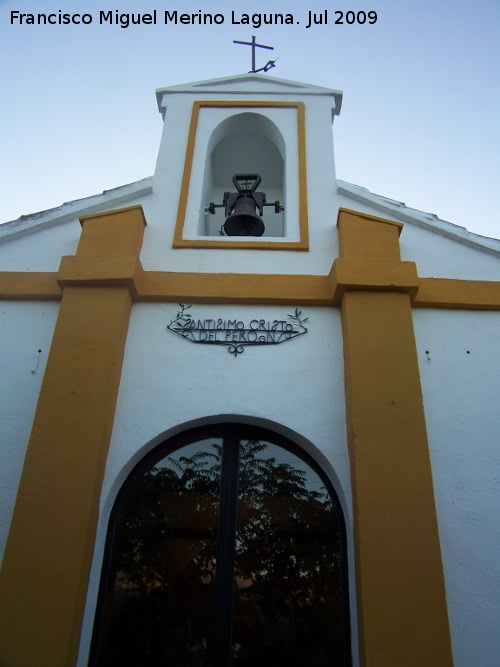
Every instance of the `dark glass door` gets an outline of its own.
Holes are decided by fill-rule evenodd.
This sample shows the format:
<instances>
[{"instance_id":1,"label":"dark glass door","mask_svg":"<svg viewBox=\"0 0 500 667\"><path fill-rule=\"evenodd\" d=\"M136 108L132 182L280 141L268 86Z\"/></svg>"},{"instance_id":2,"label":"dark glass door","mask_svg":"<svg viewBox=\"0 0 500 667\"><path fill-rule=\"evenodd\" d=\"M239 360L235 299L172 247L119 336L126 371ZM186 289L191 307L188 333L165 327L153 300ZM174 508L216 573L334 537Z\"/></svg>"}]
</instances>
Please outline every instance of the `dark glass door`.
<instances>
[{"instance_id":1,"label":"dark glass door","mask_svg":"<svg viewBox=\"0 0 500 667\"><path fill-rule=\"evenodd\" d=\"M111 518L90 664L102 667L184 667L275 666L344 667L350 664L349 627L343 521L336 496L319 469L292 443L268 431L238 424L194 430L162 445L136 468L123 488Z\"/></svg>"}]
</instances>

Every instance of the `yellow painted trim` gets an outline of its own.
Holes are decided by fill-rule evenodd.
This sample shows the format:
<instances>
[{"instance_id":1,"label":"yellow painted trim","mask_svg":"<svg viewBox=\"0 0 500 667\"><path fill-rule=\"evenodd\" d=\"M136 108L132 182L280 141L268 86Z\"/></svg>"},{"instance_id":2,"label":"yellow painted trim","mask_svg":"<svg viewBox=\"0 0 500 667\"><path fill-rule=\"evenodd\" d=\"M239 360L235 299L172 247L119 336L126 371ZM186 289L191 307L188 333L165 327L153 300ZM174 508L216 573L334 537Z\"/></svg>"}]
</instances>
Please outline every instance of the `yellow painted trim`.
<instances>
[{"instance_id":1,"label":"yellow painted trim","mask_svg":"<svg viewBox=\"0 0 500 667\"><path fill-rule=\"evenodd\" d=\"M339 252L340 258L350 258L360 261L364 260L372 262L377 261L387 263L401 263L399 243L399 237L403 227L402 223L397 223L365 214L359 214L352 210L340 208L338 213L337 224L339 236Z\"/></svg>"},{"instance_id":2,"label":"yellow painted trim","mask_svg":"<svg viewBox=\"0 0 500 667\"><path fill-rule=\"evenodd\" d=\"M173 248L203 248L269 250L286 250L307 251L309 247L307 185L305 123L305 106L303 102L229 101L194 101L189 130L183 174L173 244ZM210 239L183 239L183 233L194 153L199 116L201 108L295 108L297 112L298 136L298 166L299 188L299 223L300 241L267 241L263 240L243 241L223 241L218 238Z\"/></svg>"},{"instance_id":3,"label":"yellow painted trim","mask_svg":"<svg viewBox=\"0 0 500 667\"><path fill-rule=\"evenodd\" d=\"M200 274L153 272L145 272L143 285L144 291L139 296L139 300L150 302L181 301L197 303L288 304L303 304L323 306L333 305L333 294L328 276L272 275L246 274Z\"/></svg>"},{"instance_id":4,"label":"yellow painted trim","mask_svg":"<svg viewBox=\"0 0 500 667\"><path fill-rule=\"evenodd\" d=\"M341 298L341 318L343 330L347 434L351 469L361 665L365 667L421 667L427 665L451 667L453 663L431 467L411 309L410 294L384 284L384 289L375 291L346 289ZM341 237L340 254L352 269L353 263L369 261L369 247L372 251L374 266L380 266L385 255L393 272L399 252L397 228L350 213L341 213L338 224Z\"/></svg>"},{"instance_id":5,"label":"yellow painted trim","mask_svg":"<svg viewBox=\"0 0 500 667\"><path fill-rule=\"evenodd\" d=\"M143 270L139 257L130 257L115 255L86 255L78 256L66 256L62 258L60 267L57 277L57 281L61 288L68 286L93 286L97 287L108 286L125 286L130 290L134 300L138 300L141 282L143 278Z\"/></svg>"},{"instance_id":6,"label":"yellow painted trim","mask_svg":"<svg viewBox=\"0 0 500 667\"><path fill-rule=\"evenodd\" d=\"M77 256L113 256L118 255L126 257L138 257L142 247L144 229L147 225L142 206L137 205L113 210L81 217L82 232L77 251Z\"/></svg>"},{"instance_id":7,"label":"yellow painted trim","mask_svg":"<svg viewBox=\"0 0 500 667\"><path fill-rule=\"evenodd\" d=\"M57 282L57 272L30 272L2 271L0 274L0 300L60 300L62 295L61 290Z\"/></svg>"},{"instance_id":8,"label":"yellow painted trim","mask_svg":"<svg viewBox=\"0 0 500 667\"><path fill-rule=\"evenodd\" d=\"M395 292L346 292L341 303L341 318L343 327L347 434L350 457L361 665L371 667L421 667L428 664L449 667L453 664L432 477L409 295Z\"/></svg>"},{"instance_id":9,"label":"yellow painted trim","mask_svg":"<svg viewBox=\"0 0 500 667\"><path fill-rule=\"evenodd\" d=\"M430 308L462 309L481 310L500 310L500 282L494 281L476 281L452 279L426 278L420 278L418 293L413 303L413 307Z\"/></svg>"},{"instance_id":10,"label":"yellow painted trim","mask_svg":"<svg viewBox=\"0 0 500 667\"><path fill-rule=\"evenodd\" d=\"M58 275L63 295L31 433L5 553L0 582L0 664L10 667L42 666L73 667L76 663L99 510L99 503L112 428L132 301L131 274L140 272L138 256L144 227L142 210L129 210L85 218L77 257L64 258ZM102 258L103 248L109 254Z\"/></svg>"},{"instance_id":11,"label":"yellow painted trim","mask_svg":"<svg viewBox=\"0 0 500 667\"><path fill-rule=\"evenodd\" d=\"M334 286L334 301L338 304L346 291L389 291L408 292L413 299L419 290L419 283L416 266L413 262L386 262L378 260L347 258L337 258L334 263L331 273L332 282Z\"/></svg>"},{"instance_id":12,"label":"yellow painted trim","mask_svg":"<svg viewBox=\"0 0 500 667\"><path fill-rule=\"evenodd\" d=\"M92 214L88 214L80 217L79 220L82 227L87 220L105 220L117 215L120 217L121 224L123 224L126 215L135 211L140 217L144 227L148 225L141 205L139 204L134 204L134 205L117 209L112 209L105 211ZM136 214L133 219L137 219Z\"/></svg>"},{"instance_id":13,"label":"yellow painted trim","mask_svg":"<svg viewBox=\"0 0 500 667\"><path fill-rule=\"evenodd\" d=\"M359 219L391 225L397 228L399 237L404 227L404 224L399 222L390 220L369 214L350 209L344 207L340 207L338 212L337 227L339 227L338 223L341 215L344 219L348 216L352 215Z\"/></svg>"},{"instance_id":14,"label":"yellow painted trim","mask_svg":"<svg viewBox=\"0 0 500 667\"><path fill-rule=\"evenodd\" d=\"M227 300L236 303L295 304L326 306L338 305L344 292L352 290L385 291L406 291L412 296L412 307L477 310L500 310L500 282L428 278L417 278L414 283L412 262L401 263L408 266L400 270L386 265L354 261L349 265L336 260L328 276L292 274L294 275L207 273L192 274L179 272L144 271L138 262L128 262L128 274L120 276L117 266L96 257L95 263L100 262L101 267L89 265L85 272L81 269L73 280L94 285L111 284L113 280L128 285L135 302L175 302L182 300L200 303L223 303ZM72 282L65 271L69 266L63 258L60 272L0 272L0 300L19 300L48 301L61 299L62 291L59 285Z\"/></svg>"}]
</instances>

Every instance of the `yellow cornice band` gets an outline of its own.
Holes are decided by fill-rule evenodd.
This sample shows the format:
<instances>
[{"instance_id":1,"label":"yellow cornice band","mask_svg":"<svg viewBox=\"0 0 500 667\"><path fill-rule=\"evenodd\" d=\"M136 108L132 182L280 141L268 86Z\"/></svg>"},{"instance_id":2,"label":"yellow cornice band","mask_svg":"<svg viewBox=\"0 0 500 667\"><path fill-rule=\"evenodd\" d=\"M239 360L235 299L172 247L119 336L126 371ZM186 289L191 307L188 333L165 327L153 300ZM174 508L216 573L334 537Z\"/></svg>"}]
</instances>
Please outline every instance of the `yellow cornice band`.
<instances>
[{"instance_id":1,"label":"yellow cornice band","mask_svg":"<svg viewBox=\"0 0 500 667\"><path fill-rule=\"evenodd\" d=\"M417 278L413 281L411 265L400 273L398 281L391 281L393 267L384 267L385 281L378 275L370 284L367 278L368 268L361 266L357 274L355 263L350 265L335 262L329 275L296 275L187 273L177 272L143 271L139 260L113 263L107 258L98 256L85 262L71 262L72 257L63 258L60 272L0 272L0 300L57 301L61 299L64 284L82 284L86 281L92 286L104 286L119 283L129 287L135 302L167 302L190 301L194 303L255 303L283 305L295 304L319 306L337 306L344 291L407 291L412 297L412 307L479 310L500 310L500 282L431 278ZM78 272L71 276L70 267Z\"/></svg>"}]
</instances>

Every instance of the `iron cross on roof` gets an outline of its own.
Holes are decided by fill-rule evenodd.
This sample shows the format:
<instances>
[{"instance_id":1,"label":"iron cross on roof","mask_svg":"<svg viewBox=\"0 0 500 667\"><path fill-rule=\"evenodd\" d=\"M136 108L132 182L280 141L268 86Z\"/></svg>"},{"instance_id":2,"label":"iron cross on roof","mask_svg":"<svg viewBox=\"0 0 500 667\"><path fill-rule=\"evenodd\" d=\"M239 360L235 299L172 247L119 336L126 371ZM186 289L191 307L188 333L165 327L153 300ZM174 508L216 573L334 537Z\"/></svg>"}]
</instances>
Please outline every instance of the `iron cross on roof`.
<instances>
[{"instance_id":1,"label":"iron cross on roof","mask_svg":"<svg viewBox=\"0 0 500 667\"><path fill-rule=\"evenodd\" d=\"M270 69L277 66L275 64L277 59L275 60L269 60L264 67L257 69L255 67L255 48L261 48L270 50L274 50L274 47L263 45L256 43L256 37L252 35L252 42L246 42L234 40L233 39L233 43L245 45L248 45L252 47L252 68L249 73L267 72Z\"/></svg>"}]
</instances>

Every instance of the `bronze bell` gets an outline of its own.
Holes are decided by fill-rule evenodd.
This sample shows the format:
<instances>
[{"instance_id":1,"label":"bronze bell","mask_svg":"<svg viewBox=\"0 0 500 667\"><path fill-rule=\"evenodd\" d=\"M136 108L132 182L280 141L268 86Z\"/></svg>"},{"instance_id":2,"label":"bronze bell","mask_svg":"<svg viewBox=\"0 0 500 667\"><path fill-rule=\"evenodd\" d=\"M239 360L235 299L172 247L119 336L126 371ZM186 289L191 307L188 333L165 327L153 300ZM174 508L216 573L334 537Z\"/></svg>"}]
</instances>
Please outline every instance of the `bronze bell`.
<instances>
[{"instance_id":1,"label":"bronze bell","mask_svg":"<svg viewBox=\"0 0 500 667\"><path fill-rule=\"evenodd\" d=\"M247 236L260 237L265 233L265 226L262 217L264 206L274 206L275 213L281 213L284 209L278 200L271 204L266 203L266 193L256 191L261 181L261 175L254 173L248 174L235 174L232 179L237 193L225 192L222 205L211 202L205 209L206 213L215 214L215 208L225 207L226 220L221 229L220 234L228 236Z\"/></svg>"},{"instance_id":2,"label":"bronze bell","mask_svg":"<svg viewBox=\"0 0 500 667\"><path fill-rule=\"evenodd\" d=\"M265 230L265 226L263 220L256 213L256 203L251 194L247 195L242 193L235 202L232 213L227 218L223 226L224 232L227 236L251 236L258 237L262 236Z\"/></svg>"}]
</instances>

